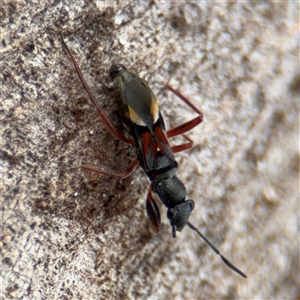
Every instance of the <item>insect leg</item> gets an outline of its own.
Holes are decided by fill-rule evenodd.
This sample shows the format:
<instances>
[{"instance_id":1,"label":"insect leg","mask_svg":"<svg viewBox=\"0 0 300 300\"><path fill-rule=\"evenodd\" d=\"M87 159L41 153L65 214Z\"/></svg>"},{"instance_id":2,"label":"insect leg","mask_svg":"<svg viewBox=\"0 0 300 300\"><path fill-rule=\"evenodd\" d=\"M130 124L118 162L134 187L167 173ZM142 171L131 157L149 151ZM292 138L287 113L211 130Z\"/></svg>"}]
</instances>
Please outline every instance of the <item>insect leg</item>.
<instances>
[{"instance_id":1,"label":"insect leg","mask_svg":"<svg viewBox=\"0 0 300 300\"><path fill-rule=\"evenodd\" d=\"M167 137L170 137L168 138L182 134L192 129L202 122L203 120L203 115L200 110L197 109L190 101L177 91L175 90L171 87L167 85L166 88L172 92L188 105L190 108L198 114L198 117L195 118L179 126L172 129L167 132Z\"/></svg>"},{"instance_id":2,"label":"insect leg","mask_svg":"<svg viewBox=\"0 0 300 300\"><path fill-rule=\"evenodd\" d=\"M150 188L147 195L146 204L146 208L147 214L155 230L155 231L159 231L159 229L161 221L159 208L154 198L153 197L151 188Z\"/></svg>"},{"instance_id":3,"label":"insect leg","mask_svg":"<svg viewBox=\"0 0 300 300\"><path fill-rule=\"evenodd\" d=\"M71 59L77 74L84 88L88 94L91 101L97 109L99 116L107 127L110 132L116 137L124 142L132 145L135 146L135 144L134 140L126 137L120 132L116 129L116 128L111 122L104 112L99 106L89 87L86 82L76 61L70 50L63 39L62 35L61 37L62 43L65 49L69 55Z\"/></svg>"},{"instance_id":4,"label":"insect leg","mask_svg":"<svg viewBox=\"0 0 300 300\"><path fill-rule=\"evenodd\" d=\"M173 153L177 153L183 151L184 151L191 148L193 144L193 141L185 135L184 134L182 135L187 141L188 139L188 142L180 145L172 146L171 148Z\"/></svg>"},{"instance_id":5,"label":"insect leg","mask_svg":"<svg viewBox=\"0 0 300 300\"><path fill-rule=\"evenodd\" d=\"M123 179L129 176L130 175L137 164L138 163L138 159L135 159L123 172L119 173L118 174L105 171L101 170L88 166L82 166L83 169L87 171L96 172L94 173L101 174L111 176L111 177Z\"/></svg>"}]
</instances>

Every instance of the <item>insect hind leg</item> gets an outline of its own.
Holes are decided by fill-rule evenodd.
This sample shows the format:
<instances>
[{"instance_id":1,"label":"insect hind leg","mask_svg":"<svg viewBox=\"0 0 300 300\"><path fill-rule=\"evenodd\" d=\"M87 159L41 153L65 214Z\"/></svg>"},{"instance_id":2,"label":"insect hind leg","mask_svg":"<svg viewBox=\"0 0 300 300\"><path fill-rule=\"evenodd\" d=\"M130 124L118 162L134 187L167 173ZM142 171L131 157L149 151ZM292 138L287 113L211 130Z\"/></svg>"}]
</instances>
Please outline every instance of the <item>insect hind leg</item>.
<instances>
[{"instance_id":1,"label":"insect hind leg","mask_svg":"<svg viewBox=\"0 0 300 300\"><path fill-rule=\"evenodd\" d=\"M72 54L69 48L61 35L60 38L61 36L62 43L66 51L70 57L76 72L79 78L91 101L96 108L99 116L106 126L111 133L116 137L126 143L130 144L134 146L136 142L132 139L126 137L119 131L117 129L111 122L104 112L100 107L97 102L94 96L85 80L81 71L74 56Z\"/></svg>"}]
</instances>

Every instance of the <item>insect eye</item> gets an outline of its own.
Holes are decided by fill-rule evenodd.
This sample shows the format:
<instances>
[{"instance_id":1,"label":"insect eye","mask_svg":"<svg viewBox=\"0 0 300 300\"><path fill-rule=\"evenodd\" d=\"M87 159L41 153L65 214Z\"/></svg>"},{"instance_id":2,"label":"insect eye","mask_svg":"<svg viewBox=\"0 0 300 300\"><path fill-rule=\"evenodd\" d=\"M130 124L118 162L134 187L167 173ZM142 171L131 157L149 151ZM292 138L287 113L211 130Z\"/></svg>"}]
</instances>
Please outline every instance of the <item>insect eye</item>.
<instances>
[{"instance_id":1,"label":"insect eye","mask_svg":"<svg viewBox=\"0 0 300 300\"><path fill-rule=\"evenodd\" d=\"M171 220L175 218L176 214L177 214L175 209L173 208L172 208L168 210L167 213L167 217Z\"/></svg>"},{"instance_id":2,"label":"insect eye","mask_svg":"<svg viewBox=\"0 0 300 300\"><path fill-rule=\"evenodd\" d=\"M125 66L120 64L116 65L112 65L110 69L109 73L112 79L114 79L122 73L127 70Z\"/></svg>"},{"instance_id":3,"label":"insect eye","mask_svg":"<svg viewBox=\"0 0 300 300\"><path fill-rule=\"evenodd\" d=\"M195 206L195 204L193 200L190 199L185 202L189 203L190 207L191 207L191 211L193 211Z\"/></svg>"}]
</instances>

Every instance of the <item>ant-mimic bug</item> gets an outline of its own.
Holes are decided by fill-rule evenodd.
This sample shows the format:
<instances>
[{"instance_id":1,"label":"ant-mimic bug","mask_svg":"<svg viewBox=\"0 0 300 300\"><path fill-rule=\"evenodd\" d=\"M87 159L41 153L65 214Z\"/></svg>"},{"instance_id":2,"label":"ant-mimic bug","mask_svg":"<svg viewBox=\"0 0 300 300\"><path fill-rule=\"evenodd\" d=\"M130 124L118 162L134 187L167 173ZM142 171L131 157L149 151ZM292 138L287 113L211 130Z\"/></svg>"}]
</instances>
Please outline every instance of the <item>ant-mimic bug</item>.
<instances>
[{"instance_id":1,"label":"ant-mimic bug","mask_svg":"<svg viewBox=\"0 0 300 300\"><path fill-rule=\"evenodd\" d=\"M169 86L165 86L189 106L198 116L190 121L166 132L164 122L155 96L146 82L132 72L128 71L126 67L120 64L112 66L109 72L110 76L114 81L114 89L118 96L119 104L124 123L129 126L132 138L128 138L118 131L100 107L87 84L75 59L61 36L63 45L70 57L80 80L89 96L90 99L96 108L100 117L111 133L121 140L135 147L137 157L126 170L119 174L115 174L100 170L87 166L81 167L86 170L118 178L124 178L130 175L137 163L141 166L151 182L146 201L146 208L148 216L155 230L159 232L160 222L160 213L155 198L159 198L162 203L168 208L167 214L172 230L172 234L175 239L177 231L181 231L186 225L200 236L213 250L223 261L227 266L246 279L248 277L224 257L216 247L212 245L206 237L202 235L198 229L187 220L194 208L194 201L190 199L186 200L186 189L183 183L176 177L177 169L177 163L174 157L175 153L191 148L194 142L183 134L192 129L203 121L203 115L193 104L178 92ZM187 143L171 147L167 139L182 134Z\"/></svg>"}]
</instances>

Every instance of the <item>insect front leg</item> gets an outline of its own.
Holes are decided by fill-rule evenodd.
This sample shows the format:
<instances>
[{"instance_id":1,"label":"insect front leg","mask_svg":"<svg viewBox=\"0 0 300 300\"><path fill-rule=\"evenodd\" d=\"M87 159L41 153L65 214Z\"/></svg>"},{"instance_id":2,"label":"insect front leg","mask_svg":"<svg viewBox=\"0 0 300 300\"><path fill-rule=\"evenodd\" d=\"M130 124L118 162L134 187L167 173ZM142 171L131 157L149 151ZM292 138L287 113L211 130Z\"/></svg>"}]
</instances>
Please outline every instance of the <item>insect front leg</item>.
<instances>
[{"instance_id":1,"label":"insect front leg","mask_svg":"<svg viewBox=\"0 0 300 300\"><path fill-rule=\"evenodd\" d=\"M147 195L146 204L146 210L149 218L155 230L156 231L158 232L160 228L160 225L161 221L159 208L154 198L153 197L153 193L151 189L152 188L150 188Z\"/></svg>"}]
</instances>

